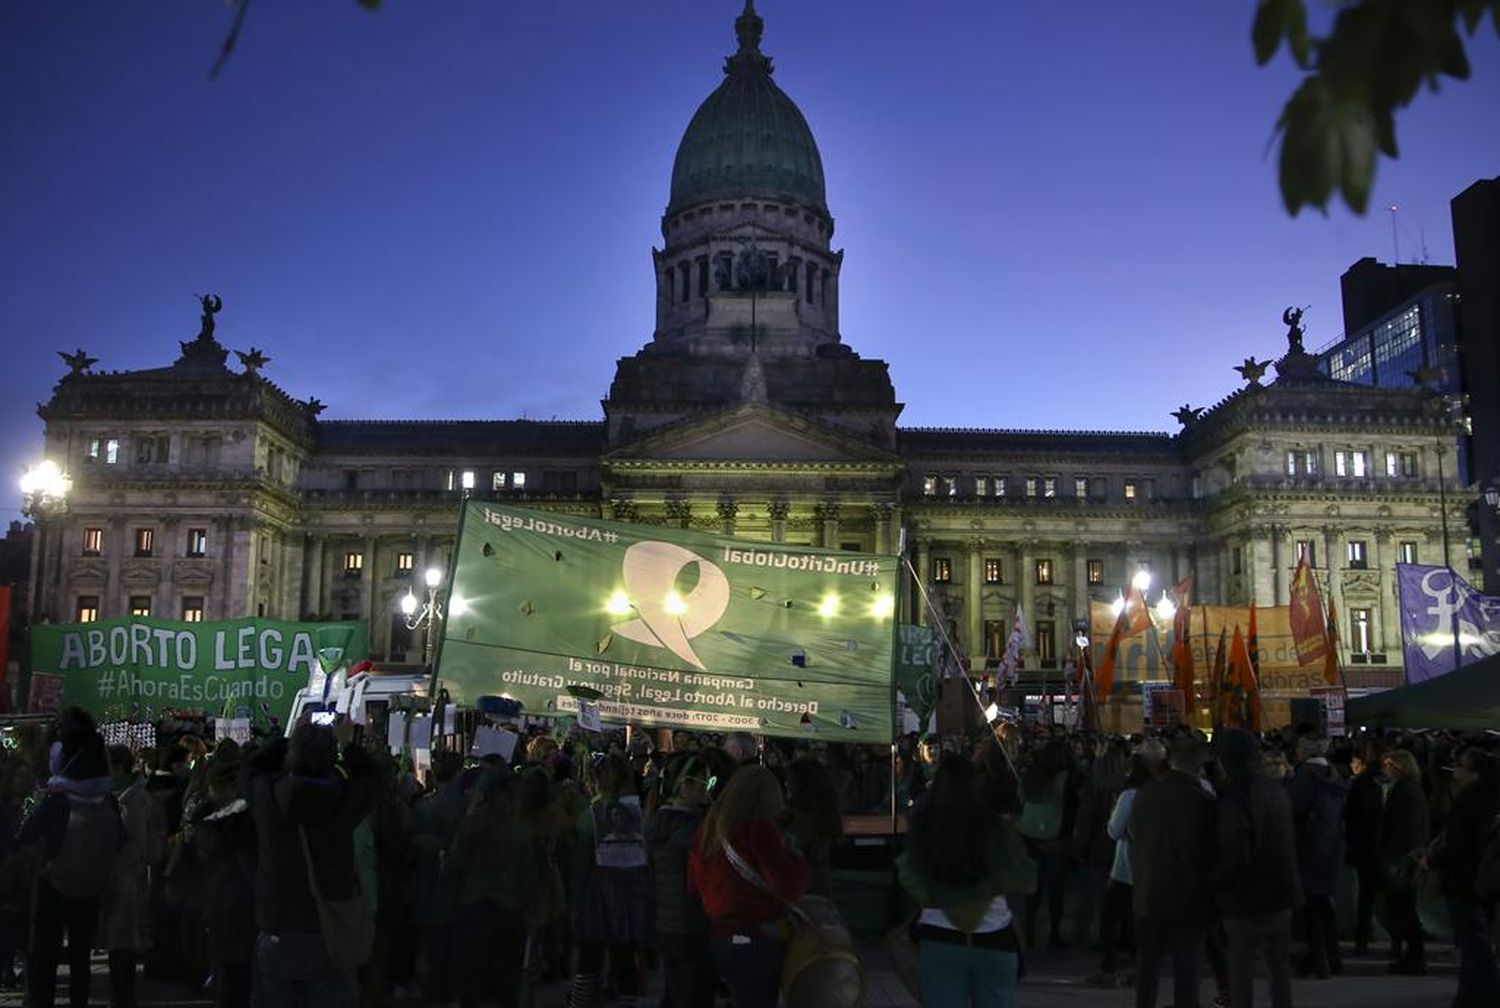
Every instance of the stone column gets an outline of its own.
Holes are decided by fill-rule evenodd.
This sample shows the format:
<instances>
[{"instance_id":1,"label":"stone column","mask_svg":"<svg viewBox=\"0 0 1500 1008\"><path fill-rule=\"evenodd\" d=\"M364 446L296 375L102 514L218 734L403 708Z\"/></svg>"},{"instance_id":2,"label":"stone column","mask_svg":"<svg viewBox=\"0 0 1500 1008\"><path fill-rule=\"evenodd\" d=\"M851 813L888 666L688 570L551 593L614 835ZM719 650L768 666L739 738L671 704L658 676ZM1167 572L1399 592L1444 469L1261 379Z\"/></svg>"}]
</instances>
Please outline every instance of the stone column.
<instances>
[{"instance_id":1,"label":"stone column","mask_svg":"<svg viewBox=\"0 0 1500 1008\"><path fill-rule=\"evenodd\" d=\"M719 499L717 503L717 510L722 534L726 536L734 536L735 532L738 506L734 498L725 496Z\"/></svg>"},{"instance_id":2,"label":"stone column","mask_svg":"<svg viewBox=\"0 0 1500 1008\"><path fill-rule=\"evenodd\" d=\"M817 515L821 523L821 543L824 548L831 549L839 549L839 533L840 503L834 499L824 502L818 506Z\"/></svg>"},{"instance_id":3,"label":"stone column","mask_svg":"<svg viewBox=\"0 0 1500 1008\"><path fill-rule=\"evenodd\" d=\"M1397 656L1395 660L1400 662L1399 609L1393 589L1395 582L1394 562L1389 559L1393 531L1388 525L1375 528L1372 564L1380 579L1379 602L1375 612L1376 625L1373 636L1378 650L1387 653L1387 662L1391 662L1393 654Z\"/></svg>"},{"instance_id":4,"label":"stone column","mask_svg":"<svg viewBox=\"0 0 1500 1008\"><path fill-rule=\"evenodd\" d=\"M123 608L128 602L122 589L123 579L121 575L123 560L127 555L133 555L134 541L127 542L132 530L127 527L126 520L122 515L108 518L106 536L107 540L104 559L106 566L106 579L101 598L100 615L105 617L128 614L128 608Z\"/></svg>"},{"instance_id":5,"label":"stone column","mask_svg":"<svg viewBox=\"0 0 1500 1008\"><path fill-rule=\"evenodd\" d=\"M985 541L977 539L967 543L967 573L965 589L965 620L968 654L971 660L971 668L983 669L984 643L981 595L982 587L982 554Z\"/></svg>"},{"instance_id":6,"label":"stone column","mask_svg":"<svg viewBox=\"0 0 1500 1008\"><path fill-rule=\"evenodd\" d=\"M1072 639L1072 623L1080 619L1089 619L1088 587L1087 580L1087 563L1090 544L1086 542L1077 542L1073 548L1072 580L1073 584L1071 614L1066 638L1069 643Z\"/></svg>"},{"instance_id":7,"label":"stone column","mask_svg":"<svg viewBox=\"0 0 1500 1008\"><path fill-rule=\"evenodd\" d=\"M1284 562L1283 540L1285 535L1285 529L1280 526L1272 525L1267 527L1270 538L1270 546L1272 577L1272 605L1282 605L1289 601L1288 572L1283 570Z\"/></svg>"},{"instance_id":8,"label":"stone column","mask_svg":"<svg viewBox=\"0 0 1500 1008\"><path fill-rule=\"evenodd\" d=\"M370 644L373 650L376 644L379 622L375 616L379 604L377 587L378 583L375 573L378 541L375 536L367 534L362 537L361 549L364 555L364 561L360 574L363 609L368 628Z\"/></svg>"},{"instance_id":9,"label":"stone column","mask_svg":"<svg viewBox=\"0 0 1500 1008\"><path fill-rule=\"evenodd\" d=\"M785 543L786 529L790 506L786 500L774 500L768 503L767 509L771 524L771 537L773 542Z\"/></svg>"},{"instance_id":10,"label":"stone column","mask_svg":"<svg viewBox=\"0 0 1500 1008\"><path fill-rule=\"evenodd\" d=\"M915 586L910 598L914 609L914 623L927 627L931 622L927 601L930 576L930 540L926 537L918 537L916 541Z\"/></svg>"},{"instance_id":11,"label":"stone column","mask_svg":"<svg viewBox=\"0 0 1500 1008\"><path fill-rule=\"evenodd\" d=\"M222 544L220 562L221 572L216 581L217 590L206 597L204 618L208 620L232 618L240 614L233 611L232 601L235 579L233 574L235 554L237 550L235 520L229 517L224 517L214 522L220 529L218 538Z\"/></svg>"},{"instance_id":12,"label":"stone column","mask_svg":"<svg viewBox=\"0 0 1500 1008\"><path fill-rule=\"evenodd\" d=\"M890 554L894 549L891 532L891 523L893 507L890 503L879 503L871 506L871 513L875 534L875 552L883 555Z\"/></svg>"},{"instance_id":13,"label":"stone column","mask_svg":"<svg viewBox=\"0 0 1500 1008\"><path fill-rule=\"evenodd\" d=\"M1038 615L1035 603L1035 587L1036 577L1034 564L1036 548L1035 540L1026 539L1017 544L1020 558L1018 566L1018 598L1023 608L1025 617L1030 626L1034 627Z\"/></svg>"}]
</instances>

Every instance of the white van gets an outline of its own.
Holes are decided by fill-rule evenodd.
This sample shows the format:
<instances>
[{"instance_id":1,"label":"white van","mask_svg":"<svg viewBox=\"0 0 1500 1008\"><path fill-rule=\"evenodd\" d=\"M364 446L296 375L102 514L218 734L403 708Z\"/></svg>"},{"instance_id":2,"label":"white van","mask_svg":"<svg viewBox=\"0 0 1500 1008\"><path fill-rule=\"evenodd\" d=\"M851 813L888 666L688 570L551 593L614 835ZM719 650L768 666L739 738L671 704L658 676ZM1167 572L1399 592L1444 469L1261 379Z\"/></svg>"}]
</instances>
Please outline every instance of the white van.
<instances>
[{"instance_id":1,"label":"white van","mask_svg":"<svg viewBox=\"0 0 1500 1008\"><path fill-rule=\"evenodd\" d=\"M349 677L342 690L324 699L322 692L304 688L296 692L285 729L287 735L310 712L324 712L347 716L357 725L369 724L372 715L378 711L382 723L394 697L409 697L408 709L424 709L429 703L430 675L423 673L382 673L358 672Z\"/></svg>"}]
</instances>

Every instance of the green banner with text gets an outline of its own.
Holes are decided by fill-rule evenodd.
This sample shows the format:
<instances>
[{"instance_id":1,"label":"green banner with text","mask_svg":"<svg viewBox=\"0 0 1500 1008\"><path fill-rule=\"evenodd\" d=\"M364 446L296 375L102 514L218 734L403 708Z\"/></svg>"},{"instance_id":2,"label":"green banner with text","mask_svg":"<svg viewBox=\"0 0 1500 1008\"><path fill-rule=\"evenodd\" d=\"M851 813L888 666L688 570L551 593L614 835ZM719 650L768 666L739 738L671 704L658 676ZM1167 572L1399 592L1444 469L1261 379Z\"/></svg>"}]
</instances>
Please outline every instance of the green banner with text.
<instances>
[{"instance_id":1,"label":"green banner with text","mask_svg":"<svg viewBox=\"0 0 1500 1008\"><path fill-rule=\"evenodd\" d=\"M367 657L369 636L363 622L307 623L251 618L212 622L186 622L143 617L128 617L84 623L35 626L31 631L31 693L33 710L76 704L105 721L150 719L167 709L196 710L214 714L246 709L251 717L275 716L284 726L296 692L306 686L315 671L331 674Z\"/></svg>"},{"instance_id":2,"label":"green banner with text","mask_svg":"<svg viewBox=\"0 0 1500 1008\"><path fill-rule=\"evenodd\" d=\"M509 696L532 715L575 715L580 697L597 690L599 714L607 722L861 742L888 742L892 733L897 558L782 544L744 541L677 528L622 523L469 501L465 506L438 662L438 676L455 701L472 704L482 695Z\"/></svg>"}]
</instances>

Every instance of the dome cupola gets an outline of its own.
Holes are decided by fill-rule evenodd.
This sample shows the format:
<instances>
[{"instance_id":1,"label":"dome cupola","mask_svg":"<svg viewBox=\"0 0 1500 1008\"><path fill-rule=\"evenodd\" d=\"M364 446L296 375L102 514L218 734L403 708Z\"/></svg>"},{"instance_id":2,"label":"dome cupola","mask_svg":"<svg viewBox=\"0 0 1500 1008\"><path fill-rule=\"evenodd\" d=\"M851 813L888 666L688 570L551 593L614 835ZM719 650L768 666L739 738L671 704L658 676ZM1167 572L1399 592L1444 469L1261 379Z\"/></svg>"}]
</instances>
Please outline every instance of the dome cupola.
<instances>
[{"instance_id":1,"label":"dome cupola","mask_svg":"<svg viewBox=\"0 0 1500 1008\"><path fill-rule=\"evenodd\" d=\"M725 60L725 80L702 102L683 135L674 161L667 215L716 199L752 196L785 200L811 207L828 216L822 163L812 132L796 104L772 81L772 60L759 51L763 22L750 0L735 23L739 50Z\"/></svg>"}]
</instances>

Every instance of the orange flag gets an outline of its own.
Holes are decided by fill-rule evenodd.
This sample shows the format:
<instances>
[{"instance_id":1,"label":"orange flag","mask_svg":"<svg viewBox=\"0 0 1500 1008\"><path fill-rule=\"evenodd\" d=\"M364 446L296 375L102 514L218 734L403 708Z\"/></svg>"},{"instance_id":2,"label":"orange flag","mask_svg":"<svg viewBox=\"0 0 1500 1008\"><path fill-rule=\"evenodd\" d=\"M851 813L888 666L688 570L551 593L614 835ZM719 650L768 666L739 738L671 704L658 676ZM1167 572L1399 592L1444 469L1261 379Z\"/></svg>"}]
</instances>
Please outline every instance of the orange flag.
<instances>
[{"instance_id":1,"label":"orange flag","mask_svg":"<svg viewBox=\"0 0 1500 1008\"><path fill-rule=\"evenodd\" d=\"M1257 733L1261 730L1262 706L1256 675L1247 643L1236 626L1229 649L1225 687L1221 694L1219 703L1220 723L1225 726L1238 727Z\"/></svg>"},{"instance_id":2,"label":"orange flag","mask_svg":"<svg viewBox=\"0 0 1500 1008\"><path fill-rule=\"evenodd\" d=\"M1311 665L1326 662L1328 644L1327 629L1319 590L1304 554L1299 560L1293 576L1290 593L1289 620L1297 654L1299 665Z\"/></svg>"},{"instance_id":3,"label":"orange flag","mask_svg":"<svg viewBox=\"0 0 1500 1008\"><path fill-rule=\"evenodd\" d=\"M1189 575L1172 588L1176 609L1173 624L1173 643L1171 657L1174 673L1174 688L1182 692L1185 711L1190 713L1195 707L1195 674L1190 637L1190 600L1193 578Z\"/></svg>"},{"instance_id":4,"label":"orange flag","mask_svg":"<svg viewBox=\"0 0 1500 1008\"><path fill-rule=\"evenodd\" d=\"M1226 691L1225 679L1227 668L1226 662L1227 652L1227 627L1221 627L1221 632L1209 678L1210 701L1215 715L1214 722L1216 726L1222 724L1222 719L1219 715L1220 706L1219 701Z\"/></svg>"},{"instance_id":5,"label":"orange flag","mask_svg":"<svg viewBox=\"0 0 1500 1008\"><path fill-rule=\"evenodd\" d=\"M1144 595L1137 589L1130 587L1124 593L1125 604L1118 615L1095 676L1095 693L1098 700L1102 701L1108 698L1112 691L1114 678L1114 667L1120 645L1124 638L1144 631L1152 626Z\"/></svg>"}]
</instances>

